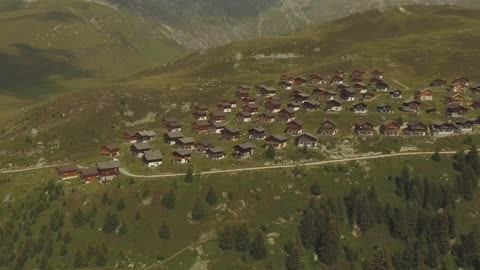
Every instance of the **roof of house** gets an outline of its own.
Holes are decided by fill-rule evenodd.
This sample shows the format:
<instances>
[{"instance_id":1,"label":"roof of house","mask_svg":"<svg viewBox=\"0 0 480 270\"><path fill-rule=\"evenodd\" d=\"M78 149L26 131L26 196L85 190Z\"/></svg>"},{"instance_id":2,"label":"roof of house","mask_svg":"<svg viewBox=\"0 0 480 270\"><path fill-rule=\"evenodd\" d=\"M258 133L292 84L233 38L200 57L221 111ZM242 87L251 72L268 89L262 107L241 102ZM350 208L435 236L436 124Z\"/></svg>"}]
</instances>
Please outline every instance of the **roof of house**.
<instances>
[{"instance_id":1,"label":"roof of house","mask_svg":"<svg viewBox=\"0 0 480 270\"><path fill-rule=\"evenodd\" d=\"M195 142L195 140L191 137L183 137L185 138L180 138L179 141L180 144L191 144Z\"/></svg>"},{"instance_id":2,"label":"roof of house","mask_svg":"<svg viewBox=\"0 0 480 270\"><path fill-rule=\"evenodd\" d=\"M139 135L143 137L143 136L150 137L154 137L158 135L153 131L151 130L147 131L142 131L138 132Z\"/></svg>"},{"instance_id":3,"label":"roof of house","mask_svg":"<svg viewBox=\"0 0 480 270\"><path fill-rule=\"evenodd\" d=\"M145 160L148 161L155 161L162 160L163 158L163 156L161 152L159 151L146 151L144 157Z\"/></svg>"},{"instance_id":4,"label":"roof of house","mask_svg":"<svg viewBox=\"0 0 480 270\"><path fill-rule=\"evenodd\" d=\"M248 142L246 143L239 144L234 147L239 148L241 148L243 150L254 149L257 147L251 143Z\"/></svg>"},{"instance_id":5,"label":"roof of house","mask_svg":"<svg viewBox=\"0 0 480 270\"><path fill-rule=\"evenodd\" d=\"M101 170L112 169L119 168L120 167L120 163L117 161L112 161L108 162L105 162L97 164L98 169Z\"/></svg>"},{"instance_id":6,"label":"roof of house","mask_svg":"<svg viewBox=\"0 0 480 270\"><path fill-rule=\"evenodd\" d=\"M131 146L135 149L135 150L140 151L150 150L151 148L151 146L147 143L136 143Z\"/></svg>"},{"instance_id":7,"label":"roof of house","mask_svg":"<svg viewBox=\"0 0 480 270\"><path fill-rule=\"evenodd\" d=\"M195 121L193 124L197 126L208 126L210 125L208 121L202 120L197 120L199 121Z\"/></svg>"},{"instance_id":8,"label":"roof of house","mask_svg":"<svg viewBox=\"0 0 480 270\"><path fill-rule=\"evenodd\" d=\"M184 136L182 132L168 132L166 133L167 137L168 137L172 139L174 139L183 138Z\"/></svg>"},{"instance_id":9,"label":"roof of house","mask_svg":"<svg viewBox=\"0 0 480 270\"><path fill-rule=\"evenodd\" d=\"M110 151L119 150L120 148L119 144L115 143L111 143L104 146L104 147L108 149Z\"/></svg>"},{"instance_id":10,"label":"roof of house","mask_svg":"<svg viewBox=\"0 0 480 270\"><path fill-rule=\"evenodd\" d=\"M87 168L83 168L79 169L80 174L84 176L94 176L99 174L98 169L97 167L89 167Z\"/></svg>"},{"instance_id":11,"label":"roof of house","mask_svg":"<svg viewBox=\"0 0 480 270\"><path fill-rule=\"evenodd\" d=\"M249 132L253 131L259 133L267 132L266 131L266 129L262 127L254 127L250 129L249 128Z\"/></svg>"},{"instance_id":12,"label":"roof of house","mask_svg":"<svg viewBox=\"0 0 480 270\"><path fill-rule=\"evenodd\" d=\"M303 126L303 121L299 120L293 120L289 122L288 121L287 126L294 125L299 126L299 127Z\"/></svg>"},{"instance_id":13,"label":"roof of house","mask_svg":"<svg viewBox=\"0 0 480 270\"><path fill-rule=\"evenodd\" d=\"M319 102L312 100L308 100L303 103L306 105L315 106L319 106L320 104Z\"/></svg>"},{"instance_id":14,"label":"roof of house","mask_svg":"<svg viewBox=\"0 0 480 270\"><path fill-rule=\"evenodd\" d=\"M357 103L352 106L354 109L361 108L367 108L367 104L366 104L362 102L358 103Z\"/></svg>"},{"instance_id":15,"label":"roof of house","mask_svg":"<svg viewBox=\"0 0 480 270\"><path fill-rule=\"evenodd\" d=\"M383 126L387 126L393 124L399 127L401 126L397 121L393 120L387 120L383 122L382 125Z\"/></svg>"},{"instance_id":16,"label":"roof of house","mask_svg":"<svg viewBox=\"0 0 480 270\"><path fill-rule=\"evenodd\" d=\"M305 137L311 140L313 140L317 141L318 139L319 138L315 135L308 132L306 132L302 134L296 137L298 138L295 139L300 140Z\"/></svg>"},{"instance_id":17,"label":"roof of house","mask_svg":"<svg viewBox=\"0 0 480 270\"><path fill-rule=\"evenodd\" d=\"M252 116L252 114L250 112L246 111L241 111L236 114L239 116L241 116L247 118Z\"/></svg>"},{"instance_id":18,"label":"roof of house","mask_svg":"<svg viewBox=\"0 0 480 270\"><path fill-rule=\"evenodd\" d=\"M182 157L191 155L192 152L189 150L182 149L178 149L174 151L173 154L173 155L177 155L182 156Z\"/></svg>"},{"instance_id":19,"label":"roof of house","mask_svg":"<svg viewBox=\"0 0 480 270\"><path fill-rule=\"evenodd\" d=\"M282 142L284 142L288 140L288 139L285 135L279 134L275 134L268 136L266 139L266 141L275 140Z\"/></svg>"},{"instance_id":20,"label":"roof of house","mask_svg":"<svg viewBox=\"0 0 480 270\"><path fill-rule=\"evenodd\" d=\"M465 107L459 104L455 103L451 103L447 104L446 108L452 110L457 109L466 109Z\"/></svg>"},{"instance_id":21,"label":"roof of house","mask_svg":"<svg viewBox=\"0 0 480 270\"><path fill-rule=\"evenodd\" d=\"M408 126L413 127L421 125L421 126L425 126L426 125L422 122L418 120L412 120L408 122L407 125Z\"/></svg>"},{"instance_id":22,"label":"roof of house","mask_svg":"<svg viewBox=\"0 0 480 270\"><path fill-rule=\"evenodd\" d=\"M216 112L212 112L211 115L213 117L225 117L225 113L220 111L214 111Z\"/></svg>"},{"instance_id":23,"label":"roof of house","mask_svg":"<svg viewBox=\"0 0 480 270\"><path fill-rule=\"evenodd\" d=\"M288 107L284 108L280 111L280 113L285 112L289 114L294 114L295 112L292 108Z\"/></svg>"},{"instance_id":24,"label":"roof of house","mask_svg":"<svg viewBox=\"0 0 480 270\"><path fill-rule=\"evenodd\" d=\"M225 122L214 122L212 121L211 123L212 127L217 129L220 128L224 128L226 126Z\"/></svg>"},{"instance_id":25,"label":"roof of house","mask_svg":"<svg viewBox=\"0 0 480 270\"><path fill-rule=\"evenodd\" d=\"M240 131L238 128L234 127L225 127L225 130L224 128L223 132L234 133L239 133Z\"/></svg>"},{"instance_id":26,"label":"roof of house","mask_svg":"<svg viewBox=\"0 0 480 270\"><path fill-rule=\"evenodd\" d=\"M259 117L263 117L274 118L274 114L272 112L268 112L269 111L265 112L262 112L262 113L257 116Z\"/></svg>"},{"instance_id":27,"label":"roof of house","mask_svg":"<svg viewBox=\"0 0 480 270\"><path fill-rule=\"evenodd\" d=\"M213 147L213 143L212 145L208 140L200 140L202 141L198 141L196 144L196 145L200 145L208 148Z\"/></svg>"},{"instance_id":28,"label":"roof of house","mask_svg":"<svg viewBox=\"0 0 480 270\"><path fill-rule=\"evenodd\" d=\"M167 123L167 127L176 128L176 127L180 127L183 125L179 122L175 121L176 122L169 122Z\"/></svg>"},{"instance_id":29,"label":"roof of house","mask_svg":"<svg viewBox=\"0 0 480 270\"><path fill-rule=\"evenodd\" d=\"M78 166L75 164L65 164L67 165L63 165L59 166L56 168L58 172L63 173L65 172L76 171L78 170Z\"/></svg>"},{"instance_id":30,"label":"roof of house","mask_svg":"<svg viewBox=\"0 0 480 270\"><path fill-rule=\"evenodd\" d=\"M207 152L213 153L214 154L223 153L225 152L223 148L221 147L215 147L207 149Z\"/></svg>"},{"instance_id":31,"label":"roof of house","mask_svg":"<svg viewBox=\"0 0 480 270\"><path fill-rule=\"evenodd\" d=\"M174 122L178 122L178 121L176 117L166 117L165 119L164 117L164 122L169 123Z\"/></svg>"}]
</instances>

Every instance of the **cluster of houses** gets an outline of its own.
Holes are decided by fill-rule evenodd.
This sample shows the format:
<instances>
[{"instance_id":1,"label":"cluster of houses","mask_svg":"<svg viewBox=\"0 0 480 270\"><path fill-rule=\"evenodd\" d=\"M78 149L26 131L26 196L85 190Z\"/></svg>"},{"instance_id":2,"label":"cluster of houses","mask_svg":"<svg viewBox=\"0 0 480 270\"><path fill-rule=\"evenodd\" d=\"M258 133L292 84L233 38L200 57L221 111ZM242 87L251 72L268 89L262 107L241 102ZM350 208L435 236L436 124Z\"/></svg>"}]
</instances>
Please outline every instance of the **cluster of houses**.
<instances>
[{"instance_id":1,"label":"cluster of houses","mask_svg":"<svg viewBox=\"0 0 480 270\"><path fill-rule=\"evenodd\" d=\"M63 180L78 178L85 182L91 182L95 180L98 180L103 183L109 182L119 176L120 172L120 163L117 161L108 161L110 162L99 163L94 166L90 167L80 167L75 164L69 164L56 167L56 172L58 177Z\"/></svg>"}]
</instances>

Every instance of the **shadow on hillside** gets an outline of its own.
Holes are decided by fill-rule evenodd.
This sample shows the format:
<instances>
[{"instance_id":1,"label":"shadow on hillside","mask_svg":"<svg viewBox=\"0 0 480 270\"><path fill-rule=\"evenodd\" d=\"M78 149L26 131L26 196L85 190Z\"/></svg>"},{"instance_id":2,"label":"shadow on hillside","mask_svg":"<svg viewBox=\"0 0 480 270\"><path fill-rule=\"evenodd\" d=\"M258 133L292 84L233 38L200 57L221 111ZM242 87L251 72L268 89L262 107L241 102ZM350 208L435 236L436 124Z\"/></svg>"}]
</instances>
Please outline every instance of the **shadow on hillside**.
<instances>
[{"instance_id":1,"label":"shadow on hillside","mask_svg":"<svg viewBox=\"0 0 480 270\"><path fill-rule=\"evenodd\" d=\"M0 52L0 92L5 92L12 95L28 97L38 97L44 94L58 91L61 86L55 81L59 79L65 80L92 77L92 73L74 66L76 60L76 56L67 50L51 49L42 49L34 48L24 44L15 44L11 45L16 49L16 53Z\"/></svg>"}]
</instances>

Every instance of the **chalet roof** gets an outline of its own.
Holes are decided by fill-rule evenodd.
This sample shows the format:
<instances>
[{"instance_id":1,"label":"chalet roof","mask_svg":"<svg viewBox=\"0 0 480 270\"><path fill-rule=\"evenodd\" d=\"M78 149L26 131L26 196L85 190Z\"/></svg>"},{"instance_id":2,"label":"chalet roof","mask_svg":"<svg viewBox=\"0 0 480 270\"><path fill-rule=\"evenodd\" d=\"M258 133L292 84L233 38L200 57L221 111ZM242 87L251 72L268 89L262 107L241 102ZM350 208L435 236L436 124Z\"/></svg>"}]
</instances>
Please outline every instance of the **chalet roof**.
<instances>
[{"instance_id":1,"label":"chalet roof","mask_svg":"<svg viewBox=\"0 0 480 270\"><path fill-rule=\"evenodd\" d=\"M135 149L137 151L141 151L150 150L151 148L151 146L147 143L136 143L132 145L133 149Z\"/></svg>"},{"instance_id":2,"label":"chalet roof","mask_svg":"<svg viewBox=\"0 0 480 270\"><path fill-rule=\"evenodd\" d=\"M356 109L359 108L367 108L367 104L362 102L358 103L357 103L352 106L352 107Z\"/></svg>"},{"instance_id":3,"label":"chalet roof","mask_svg":"<svg viewBox=\"0 0 480 270\"><path fill-rule=\"evenodd\" d=\"M176 139L185 137L184 136L183 133L179 132L168 132L166 133L167 137L168 137L172 139Z\"/></svg>"},{"instance_id":4,"label":"chalet roof","mask_svg":"<svg viewBox=\"0 0 480 270\"><path fill-rule=\"evenodd\" d=\"M388 104L381 104L376 107L378 108L392 108L392 106Z\"/></svg>"},{"instance_id":5,"label":"chalet roof","mask_svg":"<svg viewBox=\"0 0 480 270\"><path fill-rule=\"evenodd\" d=\"M83 168L79 169L80 174L84 176L95 176L99 174L98 169L97 167L89 167L87 168Z\"/></svg>"},{"instance_id":6,"label":"chalet roof","mask_svg":"<svg viewBox=\"0 0 480 270\"><path fill-rule=\"evenodd\" d=\"M274 114L272 112L268 112L269 111L265 112L262 112L262 113L257 116L260 117L274 118Z\"/></svg>"},{"instance_id":7,"label":"chalet roof","mask_svg":"<svg viewBox=\"0 0 480 270\"><path fill-rule=\"evenodd\" d=\"M178 149L174 151L173 154L174 155L176 155L184 157L186 156L190 156L192 152L189 150L182 149Z\"/></svg>"},{"instance_id":8,"label":"chalet roof","mask_svg":"<svg viewBox=\"0 0 480 270\"><path fill-rule=\"evenodd\" d=\"M226 126L225 122L211 122L211 126L214 128L218 129L219 128L224 128Z\"/></svg>"},{"instance_id":9,"label":"chalet roof","mask_svg":"<svg viewBox=\"0 0 480 270\"><path fill-rule=\"evenodd\" d=\"M413 103L422 104L418 101L413 99L410 99L403 101L403 104L409 104Z\"/></svg>"},{"instance_id":10,"label":"chalet roof","mask_svg":"<svg viewBox=\"0 0 480 270\"><path fill-rule=\"evenodd\" d=\"M281 85L283 85L292 86L293 84L291 81L287 80L282 80L278 83Z\"/></svg>"},{"instance_id":11,"label":"chalet roof","mask_svg":"<svg viewBox=\"0 0 480 270\"><path fill-rule=\"evenodd\" d=\"M420 88L415 91L418 93L428 91L433 92L430 88Z\"/></svg>"},{"instance_id":12,"label":"chalet roof","mask_svg":"<svg viewBox=\"0 0 480 270\"><path fill-rule=\"evenodd\" d=\"M403 92L401 90L395 89L397 90L390 91L390 94L400 94Z\"/></svg>"},{"instance_id":13,"label":"chalet roof","mask_svg":"<svg viewBox=\"0 0 480 270\"><path fill-rule=\"evenodd\" d=\"M198 142L197 141L196 145L200 145L207 148L213 147L213 143L212 145L208 140L202 140Z\"/></svg>"},{"instance_id":14,"label":"chalet roof","mask_svg":"<svg viewBox=\"0 0 480 270\"><path fill-rule=\"evenodd\" d=\"M232 133L240 133L240 130L238 128L234 127L225 127L225 130L224 128L223 132Z\"/></svg>"},{"instance_id":15,"label":"chalet roof","mask_svg":"<svg viewBox=\"0 0 480 270\"><path fill-rule=\"evenodd\" d=\"M252 116L252 114L250 112L246 111L241 111L237 113L237 115L243 117L248 118Z\"/></svg>"},{"instance_id":16,"label":"chalet roof","mask_svg":"<svg viewBox=\"0 0 480 270\"><path fill-rule=\"evenodd\" d=\"M247 142L248 143L244 143L236 145L235 148L239 148L243 150L255 149L257 147L251 143Z\"/></svg>"},{"instance_id":17,"label":"chalet roof","mask_svg":"<svg viewBox=\"0 0 480 270\"><path fill-rule=\"evenodd\" d=\"M307 98L311 95L301 92L299 93L297 93L293 96L297 96L303 98Z\"/></svg>"},{"instance_id":18,"label":"chalet roof","mask_svg":"<svg viewBox=\"0 0 480 270\"><path fill-rule=\"evenodd\" d=\"M192 144L196 141L191 137L183 137L185 138L180 138L179 141L180 144Z\"/></svg>"},{"instance_id":19,"label":"chalet roof","mask_svg":"<svg viewBox=\"0 0 480 270\"><path fill-rule=\"evenodd\" d=\"M165 119L164 117L164 122L167 123L178 122L177 118L175 117L166 117Z\"/></svg>"},{"instance_id":20,"label":"chalet roof","mask_svg":"<svg viewBox=\"0 0 480 270\"><path fill-rule=\"evenodd\" d=\"M169 122L167 123L167 127L175 128L180 127L183 125L179 122L175 121L176 122Z\"/></svg>"},{"instance_id":21,"label":"chalet roof","mask_svg":"<svg viewBox=\"0 0 480 270\"><path fill-rule=\"evenodd\" d=\"M305 137L311 140L317 141L318 139L319 138L315 135L308 132L306 132L302 134L296 137L298 138L295 139L300 140L302 139L300 138L305 138Z\"/></svg>"},{"instance_id":22,"label":"chalet roof","mask_svg":"<svg viewBox=\"0 0 480 270\"><path fill-rule=\"evenodd\" d=\"M239 84L238 88L244 90L249 90L250 88L248 85L244 84L240 85Z\"/></svg>"},{"instance_id":23,"label":"chalet roof","mask_svg":"<svg viewBox=\"0 0 480 270\"><path fill-rule=\"evenodd\" d=\"M214 112L212 112L211 115L213 117L225 117L225 113L224 112L216 111Z\"/></svg>"},{"instance_id":24,"label":"chalet roof","mask_svg":"<svg viewBox=\"0 0 480 270\"><path fill-rule=\"evenodd\" d=\"M288 107L284 108L280 111L280 113L284 112L290 114L294 114L295 112L292 108Z\"/></svg>"},{"instance_id":25,"label":"chalet roof","mask_svg":"<svg viewBox=\"0 0 480 270\"><path fill-rule=\"evenodd\" d=\"M331 100L329 100L328 99L327 104L332 104L332 103L340 105L343 104L341 102L335 99Z\"/></svg>"},{"instance_id":26,"label":"chalet roof","mask_svg":"<svg viewBox=\"0 0 480 270\"><path fill-rule=\"evenodd\" d=\"M357 93L354 89L346 88L344 89L343 90L342 88L341 93L351 94L349 95L355 95Z\"/></svg>"},{"instance_id":27,"label":"chalet roof","mask_svg":"<svg viewBox=\"0 0 480 270\"><path fill-rule=\"evenodd\" d=\"M119 150L120 148L119 144L115 143L111 143L104 146L110 151Z\"/></svg>"},{"instance_id":28,"label":"chalet roof","mask_svg":"<svg viewBox=\"0 0 480 270\"><path fill-rule=\"evenodd\" d=\"M197 104L193 107L197 110L203 111L207 111L208 110L208 106L201 104Z\"/></svg>"},{"instance_id":29,"label":"chalet roof","mask_svg":"<svg viewBox=\"0 0 480 270\"><path fill-rule=\"evenodd\" d=\"M137 132L133 131L129 131L124 134L128 135L126 136L133 137L137 135Z\"/></svg>"},{"instance_id":30,"label":"chalet roof","mask_svg":"<svg viewBox=\"0 0 480 270\"><path fill-rule=\"evenodd\" d=\"M299 107L303 104L300 102L292 101L293 102L289 102L287 105L287 108L295 107Z\"/></svg>"},{"instance_id":31,"label":"chalet roof","mask_svg":"<svg viewBox=\"0 0 480 270\"><path fill-rule=\"evenodd\" d=\"M193 124L193 125L200 126L208 126L210 125L208 121L202 120L197 120L199 121L195 121Z\"/></svg>"},{"instance_id":32,"label":"chalet roof","mask_svg":"<svg viewBox=\"0 0 480 270\"><path fill-rule=\"evenodd\" d=\"M451 98L457 96L462 96L463 98L463 95L459 93L451 92L449 92L444 96L447 97Z\"/></svg>"},{"instance_id":33,"label":"chalet roof","mask_svg":"<svg viewBox=\"0 0 480 270\"><path fill-rule=\"evenodd\" d=\"M269 104L277 106L280 106L281 105L281 101L278 99L270 99L272 100L268 100L266 103L266 105Z\"/></svg>"},{"instance_id":34,"label":"chalet roof","mask_svg":"<svg viewBox=\"0 0 480 270\"><path fill-rule=\"evenodd\" d=\"M156 137L157 135L154 131L150 130L148 131L142 131L138 132L139 135L143 137L143 136L148 137Z\"/></svg>"},{"instance_id":35,"label":"chalet roof","mask_svg":"<svg viewBox=\"0 0 480 270\"><path fill-rule=\"evenodd\" d=\"M299 126L299 127L303 126L303 121L299 120L293 120L289 122L288 121L287 126L294 125Z\"/></svg>"},{"instance_id":36,"label":"chalet roof","mask_svg":"<svg viewBox=\"0 0 480 270\"><path fill-rule=\"evenodd\" d=\"M235 98L226 98L228 99L224 99L223 102L225 103L234 104L235 104L239 101Z\"/></svg>"},{"instance_id":37,"label":"chalet roof","mask_svg":"<svg viewBox=\"0 0 480 270\"><path fill-rule=\"evenodd\" d=\"M97 164L98 169L101 170L113 169L118 168L120 167L120 163L117 161L113 161L109 162L105 162Z\"/></svg>"},{"instance_id":38,"label":"chalet roof","mask_svg":"<svg viewBox=\"0 0 480 270\"><path fill-rule=\"evenodd\" d=\"M356 124L356 126L361 126L368 125L373 127L374 125L370 122L367 120L359 120Z\"/></svg>"},{"instance_id":39,"label":"chalet roof","mask_svg":"<svg viewBox=\"0 0 480 270\"><path fill-rule=\"evenodd\" d=\"M407 125L407 126L411 127L420 126L418 125L423 126L427 126L424 123L418 120L412 120L408 122Z\"/></svg>"},{"instance_id":40,"label":"chalet roof","mask_svg":"<svg viewBox=\"0 0 480 270\"><path fill-rule=\"evenodd\" d=\"M435 121L431 124L434 126L450 126L454 127L454 124L450 122L446 121L436 120L438 121Z\"/></svg>"},{"instance_id":41,"label":"chalet roof","mask_svg":"<svg viewBox=\"0 0 480 270\"><path fill-rule=\"evenodd\" d=\"M232 104L227 102L223 102L219 104L218 103L217 107L230 108L232 107Z\"/></svg>"},{"instance_id":42,"label":"chalet roof","mask_svg":"<svg viewBox=\"0 0 480 270\"><path fill-rule=\"evenodd\" d=\"M334 125L335 125L337 124L333 121L329 119L324 119L321 124L322 124L322 125L326 123L330 123Z\"/></svg>"},{"instance_id":43,"label":"chalet roof","mask_svg":"<svg viewBox=\"0 0 480 270\"><path fill-rule=\"evenodd\" d=\"M196 110L192 113L195 115L201 115L199 116L207 115L207 110Z\"/></svg>"},{"instance_id":44,"label":"chalet roof","mask_svg":"<svg viewBox=\"0 0 480 270\"><path fill-rule=\"evenodd\" d=\"M144 158L147 162L150 161L158 161L163 159L163 156L161 152L159 151L146 151L144 154Z\"/></svg>"},{"instance_id":45,"label":"chalet roof","mask_svg":"<svg viewBox=\"0 0 480 270\"><path fill-rule=\"evenodd\" d=\"M306 80L308 79L304 76L296 76L295 79L295 80L299 79L302 80Z\"/></svg>"},{"instance_id":46,"label":"chalet roof","mask_svg":"<svg viewBox=\"0 0 480 270\"><path fill-rule=\"evenodd\" d=\"M249 128L249 132L253 131L258 133L262 133L266 132L266 129L262 127L254 127L250 129Z\"/></svg>"},{"instance_id":47,"label":"chalet roof","mask_svg":"<svg viewBox=\"0 0 480 270\"><path fill-rule=\"evenodd\" d=\"M319 106L320 104L319 102L312 100L308 100L304 102L304 104L314 106Z\"/></svg>"},{"instance_id":48,"label":"chalet roof","mask_svg":"<svg viewBox=\"0 0 480 270\"><path fill-rule=\"evenodd\" d=\"M451 110L458 109L466 109L465 107L459 104L455 103L450 103L446 105L447 109Z\"/></svg>"},{"instance_id":49,"label":"chalet roof","mask_svg":"<svg viewBox=\"0 0 480 270\"><path fill-rule=\"evenodd\" d=\"M78 166L75 164L65 164L67 165L63 165L59 166L56 168L59 173L63 173L67 172L76 171L78 170Z\"/></svg>"},{"instance_id":50,"label":"chalet roof","mask_svg":"<svg viewBox=\"0 0 480 270\"><path fill-rule=\"evenodd\" d=\"M363 87L367 87L367 84L363 82L355 82L353 85L353 87L358 86Z\"/></svg>"},{"instance_id":51,"label":"chalet roof","mask_svg":"<svg viewBox=\"0 0 480 270\"><path fill-rule=\"evenodd\" d=\"M387 120L383 122L382 125L383 126L387 126L393 124L399 127L401 126L397 121L393 120Z\"/></svg>"},{"instance_id":52,"label":"chalet roof","mask_svg":"<svg viewBox=\"0 0 480 270\"><path fill-rule=\"evenodd\" d=\"M252 104L248 104L244 106L248 108L251 109L258 109L258 105L254 103Z\"/></svg>"},{"instance_id":53,"label":"chalet roof","mask_svg":"<svg viewBox=\"0 0 480 270\"><path fill-rule=\"evenodd\" d=\"M268 136L266 139L266 141L277 140L275 141L284 142L288 140L288 139L285 135L279 134L275 134Z\"/></svg>"},{"instance_id":54,"label":"chalet roof","mask_svg":"<svg viewBox=\"0 0 480 270\"><path fill-rule=\"evenodd\" d=\"M225 153L223 152L225 152L223 148L221 147L212 147L214 148L210 148L205 151L215 154Z\"/></svg>"}]
</instances>

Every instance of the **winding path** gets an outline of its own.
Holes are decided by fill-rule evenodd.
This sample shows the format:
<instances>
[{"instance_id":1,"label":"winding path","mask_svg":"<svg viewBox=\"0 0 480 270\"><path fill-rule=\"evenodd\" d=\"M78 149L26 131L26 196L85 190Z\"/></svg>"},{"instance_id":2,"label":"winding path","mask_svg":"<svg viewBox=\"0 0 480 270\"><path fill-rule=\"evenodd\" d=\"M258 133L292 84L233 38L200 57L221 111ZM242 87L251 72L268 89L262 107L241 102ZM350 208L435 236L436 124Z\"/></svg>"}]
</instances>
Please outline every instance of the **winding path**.
<instances>
[{"instance_id":1,"label":"winding path","mask_svg":"<svg viewBox=\"0 0 480 270\"><path fill-rule=\"evenodd\" d=\"M400 153L386 154L370 156L359 157L340 159L336 159L321 161L305 163L300 163L288 165L274 165L270 166L252 167L235 169L217 170L200 172L196 173L200 175L219 174L252 171L270 170L272 169L302 167L308 167L319 166L328 164L341 163L353 161L360 161L367 160L388 158L393 157L415 156L426 155L431 155L435 152L406 152L404 153ZM121 168L120 171L124 175L135 178L162 178L184 176L186 173L156 174L158 175L140 175L131 173L127 170L125 168ZM455 154L455 151L444 151L438 153L442 154Z\"/></svg>"}]
</instances>

